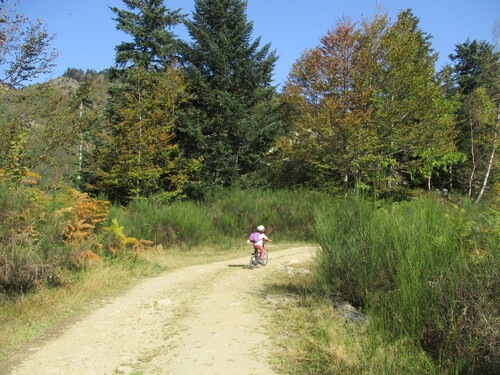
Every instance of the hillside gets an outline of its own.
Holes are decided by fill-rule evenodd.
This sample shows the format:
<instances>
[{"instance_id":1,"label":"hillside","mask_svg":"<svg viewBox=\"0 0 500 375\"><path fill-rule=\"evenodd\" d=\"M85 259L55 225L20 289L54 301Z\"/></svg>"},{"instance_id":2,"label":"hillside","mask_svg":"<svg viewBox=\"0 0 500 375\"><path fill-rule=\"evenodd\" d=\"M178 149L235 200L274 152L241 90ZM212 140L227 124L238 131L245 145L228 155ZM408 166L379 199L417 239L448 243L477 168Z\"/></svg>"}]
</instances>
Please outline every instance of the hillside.
<instances>
[{"instance_id":1,"label":"hillside","mask_svg":"<svg viewBox=\"0 0 500 375\"><path fill-rule=\"evenodd\" d=\"M61 76L41 84L35 84L19 89L6 89L0 97L0 127L7 130L0 135L0 144L18 144L23 146L23 150L19 157L19 161L32 172L36 173L42 177L39 182L41 186L56 185L62 182L73 187L78 161L77 153L79 148L80 139L76 128L75 119L79 117L78 105L74 103L78 90L83 83L71 77ZM97 117L101 117L107 100L107 94L109 82L101 72L90 77L88 104L91 112ZM5 150L0 153L0 159L14 157Z\"/></svg>"}]
</instances>

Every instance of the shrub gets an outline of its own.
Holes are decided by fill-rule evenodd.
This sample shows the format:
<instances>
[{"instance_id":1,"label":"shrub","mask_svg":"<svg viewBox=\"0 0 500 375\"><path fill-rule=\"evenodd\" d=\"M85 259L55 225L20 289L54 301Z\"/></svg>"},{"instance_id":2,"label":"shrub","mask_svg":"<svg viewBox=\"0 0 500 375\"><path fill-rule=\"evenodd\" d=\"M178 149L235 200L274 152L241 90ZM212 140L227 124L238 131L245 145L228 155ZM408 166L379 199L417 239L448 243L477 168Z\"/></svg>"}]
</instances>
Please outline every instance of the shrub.
<instances>
[{"instance_id":1,"label":"shrub","mask_svg":"<svg viewBox=\"0 0 500 375\"><path fill-rule=\"evenodd\" d=\"M69 268L81 266L86 259L99 258L94 252L102 248L95 230L107 214L107 202L92 199L87 194L79 193L72 189L55 190L47 193L37 189L4 182L0 187L0 245L2 250L0 254L0 292L8 293L23 292L45 283L50 283L58 278L57 274Z\"/></svg>"},{"instance_id":2,"label":"shrub","mask_svg":"<svg viewBox=\"0 0 500 375\"><path fill-rule=\"evenodd\" d=\"M127 209L122 210L115 208L111 209L112 217L117 217L129 231L130 236L142 239L146 239L168 246L174 245L187 248L203 245L232 246L237 242L247 241L248 235L257 225L264 224L267 228L267 234L274 239L292 241L309 241L313 239L314 227L314 206L323 205L328 199L325 194L304 190L289 191L283 190L229 189L216 192L201 201L177 201L167 205L146 199L138 199L131 202Z\"/></svg>"}]
</instances>

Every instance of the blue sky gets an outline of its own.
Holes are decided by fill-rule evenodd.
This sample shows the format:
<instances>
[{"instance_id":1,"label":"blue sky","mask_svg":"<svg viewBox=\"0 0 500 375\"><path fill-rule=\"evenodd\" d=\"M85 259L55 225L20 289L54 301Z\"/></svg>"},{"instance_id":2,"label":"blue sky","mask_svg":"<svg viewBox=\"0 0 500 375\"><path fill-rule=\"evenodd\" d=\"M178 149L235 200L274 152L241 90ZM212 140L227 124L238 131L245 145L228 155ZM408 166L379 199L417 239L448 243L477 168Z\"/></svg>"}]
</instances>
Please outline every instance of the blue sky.
<instances>
[{"instance_id":1,"label":"blue sky","mask_svg":"<svg viewBox=\"0 0 500 375\"><path fill-rule=\"evenodd\" d=\"M493 33L495 23L500 23L500 0L307 0L248 0L247 16L249 21L254 21L254 38L261 37L261 45L269 43L279 56L275 69L274 84L280 84L285 81L293 63L298 59L303 51L317 46L321 37L334 28L337 21L346 15L356 22L364 17L371 18L379 6L387 10L394 22L399 10L411 8L420 21L420 26L423 31L433 36L432 46L439 54L438 69L448 62L448 55L454 52L456 44L464 43L467 38L486 41L495 45ZM121 0L20 0L16 10L32 19L41 18L50 32L57 35L53 45L60 51L52 77L59 77L69 67L73 68L103 70L113 65L115 54L114 47L127 38L126 34L116 30L116 23L111 19L114 15L108 7L126 8ZM194 0L165 0L165 5L172 10L180 8L190 17L194 6ZM186 31L181 26L174 30L183 40L188 38Z\"/></svg>"}]
</instances>

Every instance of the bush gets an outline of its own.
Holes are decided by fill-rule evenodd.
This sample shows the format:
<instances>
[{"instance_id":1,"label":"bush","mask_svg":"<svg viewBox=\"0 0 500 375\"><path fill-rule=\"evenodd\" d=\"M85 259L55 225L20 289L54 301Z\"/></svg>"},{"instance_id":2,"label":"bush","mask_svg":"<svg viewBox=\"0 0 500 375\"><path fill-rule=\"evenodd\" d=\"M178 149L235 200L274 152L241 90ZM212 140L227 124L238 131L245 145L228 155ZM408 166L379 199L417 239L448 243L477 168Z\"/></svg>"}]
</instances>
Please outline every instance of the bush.
<instances>
[{"instance_id":1,"label":"bush","mask_svg":"<svg viewBox=\"0 0 500 375\"><path fill-rule=\"evenodd\" d=\"M337 200L330 209L318 213L316 228L320 245L318 280L322 288L330 293L341 293L352 302L373 314L375 326L395 337L408 336L443 365L464 372L487 373L499 365L498 350L498 314L494 301L498 299L498 226L492 223L494 214L491 210L486 216L477 211L477 207L469 204L461 208L433 199L397 203L385 210L359 198Z\"/></svg>"},{"instance_id":2,"label":"bush","mask_svg":"<svg viewBox=\"0 0 500 375\"><path fill-rule=\"evenodd\" d=\"M0 293L16 293L23 292L46 283L50 284L58 278L58 274L68 269L80 266L83 257L100 258L94 251L100 251L102 247L94 230L108 213L105 202L92 199L86 194L79 193L72 189L55 190L47 193L32 187L26 187L4 181L0 186L0 277Z\"/></svg>"}]
</instances>

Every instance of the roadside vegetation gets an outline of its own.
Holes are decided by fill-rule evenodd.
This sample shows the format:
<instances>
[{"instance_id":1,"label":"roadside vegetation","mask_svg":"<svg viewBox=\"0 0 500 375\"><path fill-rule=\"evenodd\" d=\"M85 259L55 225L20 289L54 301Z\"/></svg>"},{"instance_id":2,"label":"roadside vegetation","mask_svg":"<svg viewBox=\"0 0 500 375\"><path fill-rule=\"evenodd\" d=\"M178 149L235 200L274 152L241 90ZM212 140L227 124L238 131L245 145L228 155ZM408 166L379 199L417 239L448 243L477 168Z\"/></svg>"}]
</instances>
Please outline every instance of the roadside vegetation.
<instances>
[{"instance_id":1,"label":"roadside vegetation","mask_svg":"<svg viewBox=\"0 0 500 375\"><path fill-rule=\"evenodd\" d=\"M335 199L316 211L316 231L319 248L311 277L291 280L285 273L279 282L271 283L271 290L301 295L300 303L284 306L273 319L280 325L277 341L281 349L281 365L287 374L473 374L494 374L500 363L498 342L499 338L498 292L499 272L499 222L498 209L474 206L467 198L456 204L435 196L385 205L356 196L346 199ZM368 316L369 324L361 325L344 320L334 306L337 301L346 301ZM283 324L291 329L284 334Z\"/></svg>"},{"instance_id":2,"label":"roadside vegetation","mask_svg":"<svg viewBox=\"0 0 500 375\"><path fill-rule=\"evenodd\" d=\"M327 198L323 194L305 191L277 192L253 190L245 192L237 189L212 195L203 202L181 201L168 205L152 200L138 200L125 207L94 198L70 188L62 188L50 191L40 190L29 182L37 179L33 174L16 185L3 178L0 185L0 285L0 358L21 345L34 339L74 314L83 311L99 299L122 290L138 278L150 276L184 266L235 258L247 253L247 233L259 223L271 223L269 232L277 241L278 247L284 247L293 242L312 240L313 208L318 201ZM294 223L295 228L287 226L287 222Z\"/></svg>"},{"instance_id":3,"label":"roadside vegetation","mask_svg":"<svg viewBox=\"0 0 500 375\"><path fill-rule=\"evenodd\" d=\"M395 374L446 374L445 370L439 373L438 368L422 349L414 345L405 337L393 340L386 340L384 335L365 323L359 324L348 320L335 308L332 299L318 291L316 266L300 264L300 267L306 267L312 272L306 276L292 277L285 271L269 280L266 292L299 296L298 301L279 305L269 311L271 332L274 332L272 355L276 366L283 374L296 375L372 374L376 375Z\"/></svg>"},{"instance_id":4,"label":"roadside vegetation","mask_svg":"<svg viewBox=\"0 0 500 375\"><path fill-rule=\"evenodd\" d=\"M317 233L321 250L318 260L318 276L326 292L330 294L339 294L371 315L376 329L392 340L408 339L415 347L421 347L435 360L449 370L455 369L457 373L492 373L499 366L498 347L499 333L498 298L500 225L498 211L487 207L479 208L466 199L455 205L435 198L393 204L388 207L379 207L361 199L336 200L333 207L317 215Z\"/></svg>"}]
</instances>

